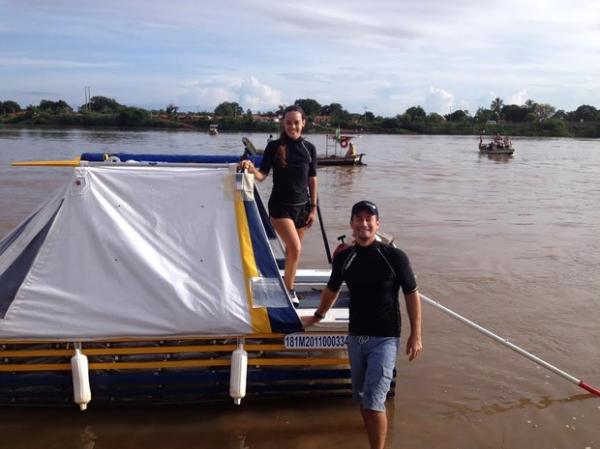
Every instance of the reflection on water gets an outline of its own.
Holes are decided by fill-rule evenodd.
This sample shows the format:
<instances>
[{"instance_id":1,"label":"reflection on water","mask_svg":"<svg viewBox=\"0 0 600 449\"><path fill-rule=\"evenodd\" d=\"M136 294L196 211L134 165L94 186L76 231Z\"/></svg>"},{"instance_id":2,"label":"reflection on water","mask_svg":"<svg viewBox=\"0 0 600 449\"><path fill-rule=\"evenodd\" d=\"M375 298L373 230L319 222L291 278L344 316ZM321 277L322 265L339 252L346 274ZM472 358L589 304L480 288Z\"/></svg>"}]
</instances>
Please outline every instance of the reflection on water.
<instances>
[{"instance_id":1,"label":"reflection on water","mask_svg":"<svg viewBox=\"0 0 600 449\"><path fill-rule=\"evenodd\" d=\"M81 434L81 442L80 449L94 449L96 442L98 438L97 434L93 431L93 427L88 424L83 430Z\"/></svg>"},{"instance_id":2,"label":"reflection on water","mask_svg":"<svg viewBox=\"0 0 600 449\"><path fill-rule=\"evenodd\" d=\"M480 153L480 159L483 158L500 163L506 163L511 161L514 157L513 155L505 154L484 154Z\"/></svg>"},{"instance_id":3,"label":"reflection on water","mask_svg":"<svg viewBox=\"0 0 600 449\"><path fill-rule=\"evenodd\" d=\"M380 207L382 228L409 254L422 292L548 361L597 387L600 382L600 346L597 335L600 252L600 210L598 206L600 159L597 140L520 138L513 158L481 157L477 147L478 138L467 136L365 136L355 140L359 151L366 153L364 167L329 167L318 170L320 204L331 247L341 233L349 235L349 209L356 200L369 198ZM424 448L596 447L600 438L600 407L574 385L554 376L542 376L536 366L424 305L424 355L414 364L399 357L396 408L390 410L390 447ZM93 407L83 414L72 410L0 410L4 442L9 447L186 447L234 448L301 447L354 448L367 446L358 410L346 399L325 401L271 401L266 404L249 401L238 409L231 405L100 410ZM221 134L212 138L206 133L162 131L69 131L0 129L0 237L6 234L69 176L69 168L9 168L12 160L71 159L82 152L117 152L242 154L242 134ZM302 267L327 267L319 228L314 226L303 243ZM324 134L307 136L322 151L326 142ZM248 135L259 148L266 140L267 134ZM258 187L264 194L270 191L270 179Z\"/></svg>"},{"instance_id":4,"label":"reflection on water","mask_svg":"<svg viewBox=\"0 0 600 449\"><path fill-rule=\"evenodd\" d=\"M580 394L564 398L554 399L548 397L544 397L538 400L534 400L530 398L521 398L516 401L499 402L488 404L484 404L478 408L470 407L460 404L447 404L448 407L455 410L444 414L448 419L457 419L463 416L481 414L489 416L496 415L518 409L536 409L540 410L545 409L555 404L564 404L589 400L597 400L597 396L590 394Z\"/></svg>"}]
</instances>

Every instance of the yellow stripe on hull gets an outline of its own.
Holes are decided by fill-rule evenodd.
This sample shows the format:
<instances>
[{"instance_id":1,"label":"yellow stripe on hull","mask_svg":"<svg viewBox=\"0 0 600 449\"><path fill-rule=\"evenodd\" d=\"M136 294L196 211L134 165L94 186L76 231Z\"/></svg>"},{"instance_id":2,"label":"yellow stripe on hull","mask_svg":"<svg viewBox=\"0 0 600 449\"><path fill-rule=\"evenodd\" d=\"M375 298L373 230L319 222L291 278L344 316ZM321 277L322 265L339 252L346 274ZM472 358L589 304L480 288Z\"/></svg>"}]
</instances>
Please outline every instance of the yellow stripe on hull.
<instances>
[{"instance_id":1,"label":"yellow stripe on hull","mask_svg":"<svg viewBox=\"0 0 600 449\"><path fill-rule=\"evenodd\" d=\"M245 281L245 288L248 304L253 332L258 332L267 333L271 332L270 322L268 316L267 309L263 307L259 308L254 306L250 280L259 275L253 250L249 227L241 192L236 191L234 201L236 217L242 262Z\"/></svg>"}]
</instances>

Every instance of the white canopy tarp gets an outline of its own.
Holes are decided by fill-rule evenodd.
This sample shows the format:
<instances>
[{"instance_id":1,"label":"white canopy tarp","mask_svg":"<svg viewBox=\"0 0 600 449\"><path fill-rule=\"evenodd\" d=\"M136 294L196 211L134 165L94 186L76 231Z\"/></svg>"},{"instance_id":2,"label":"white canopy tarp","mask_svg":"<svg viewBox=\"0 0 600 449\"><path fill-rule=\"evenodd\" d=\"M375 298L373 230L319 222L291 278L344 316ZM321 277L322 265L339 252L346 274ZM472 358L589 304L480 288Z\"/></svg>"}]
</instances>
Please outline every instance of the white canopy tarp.
<instances>
[{"instance_id":1,"label":"white canopy tarp","mask_svg":"<svg viewBox=\"0 0 600 449\"><path fill-rule=\"evenodd\" d=\"M64 194L64 201L25 279L0 325L0 338L30 338L87 339L123 336L155 336L201 334L233 335L253 332L252 328L237 230L233 191L233 174L224 169L117 166L113 167L77 167Z\"/></svg>"}]
</instances>

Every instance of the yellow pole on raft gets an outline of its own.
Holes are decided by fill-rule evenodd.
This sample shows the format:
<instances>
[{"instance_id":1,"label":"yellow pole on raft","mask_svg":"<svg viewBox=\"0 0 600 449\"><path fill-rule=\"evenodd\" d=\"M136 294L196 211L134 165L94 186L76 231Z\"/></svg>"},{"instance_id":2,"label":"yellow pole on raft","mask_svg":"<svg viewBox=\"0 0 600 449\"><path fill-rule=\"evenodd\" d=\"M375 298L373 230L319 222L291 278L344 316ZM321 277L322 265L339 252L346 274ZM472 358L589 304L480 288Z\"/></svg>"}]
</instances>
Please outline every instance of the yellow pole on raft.
<instances>
[{"instance_id":1,"label":"yellow pole on raft","mask_svg":"<svg viewBox=\"0 0 600 449\"><path fill-rule=\"evenodd\" d=\"M71 167L80 166L80 157L76 157L75 159L69 160L60 160L38 161L24 161L12 162L10 166L54 166Z\"/></svg>"}]
</instances>

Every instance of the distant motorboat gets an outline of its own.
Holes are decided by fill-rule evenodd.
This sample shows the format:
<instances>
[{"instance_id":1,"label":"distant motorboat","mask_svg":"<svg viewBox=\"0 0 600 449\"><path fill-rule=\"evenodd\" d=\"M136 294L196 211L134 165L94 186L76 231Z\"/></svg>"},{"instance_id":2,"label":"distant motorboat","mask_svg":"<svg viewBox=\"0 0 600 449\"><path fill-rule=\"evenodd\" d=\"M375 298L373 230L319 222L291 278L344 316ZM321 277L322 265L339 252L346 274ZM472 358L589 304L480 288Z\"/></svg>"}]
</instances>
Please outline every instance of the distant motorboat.
<instances>
[{"instance_id":1,"label":"distant motorboat","mask_svg":"<svg viewBox=\"0 0 600 449\"><path fill-rule=\"evenodd\" d=\"M510 139L506 136L500 136L498 133L490 143L484 143L482 138L480 135L479 149L480 153L494 155L512 155L515 150Z\"/></svg>"},{"instance_id":2,"label":"distant motorboat","mask_svg":"<svg viewBox=\"0 0 600 449\"><path fill-rule=\"evenodd\" d=\"M318 155L317 160L318 166L346 166L363 165L367 165L362 162L362 157L366 154L362 153L358 154L349 156L343 156L331 155L327 156L323 155Z\"/></svg>"},{"instance_id":3,"label":"distant motorboat","mask_svg":"<svg viewBox=\"0 0 600 449\"><path fill-rule=\"evenodd\" d=\"M216 124L210 124L209 127L209 135L218 135L218 125Z\"/></svg>"}]
</instances>

